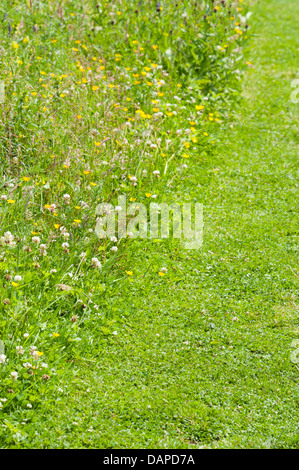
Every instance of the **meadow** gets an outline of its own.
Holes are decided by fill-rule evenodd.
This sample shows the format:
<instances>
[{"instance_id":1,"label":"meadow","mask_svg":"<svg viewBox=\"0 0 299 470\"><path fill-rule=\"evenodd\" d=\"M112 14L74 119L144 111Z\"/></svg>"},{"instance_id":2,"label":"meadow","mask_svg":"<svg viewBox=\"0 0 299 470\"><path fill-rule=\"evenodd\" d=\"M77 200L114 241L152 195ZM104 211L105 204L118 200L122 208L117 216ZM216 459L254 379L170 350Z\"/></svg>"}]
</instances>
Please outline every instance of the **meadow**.
<instances>
[{"instance_id":1,"label":"meadow","mask_svg":"<svg viewBox=\"0 0 299 470\"><path fill-rule=\"evenodd\" d=\"M0 93L0 420L0 448L298 448L298 362L293 353L299 336L298 314L298 106L290 101L291 80L296 78L298 62L298 3L290 0L286 9L282 0L246 1L153 1L3 0L0 6ZM199 250L185 250L179 239L97 237L97 204L108 203L117 208L119 195L131 202L149 205L174 202L204 204L204 242Z\"/></svg>"}]
</instances>

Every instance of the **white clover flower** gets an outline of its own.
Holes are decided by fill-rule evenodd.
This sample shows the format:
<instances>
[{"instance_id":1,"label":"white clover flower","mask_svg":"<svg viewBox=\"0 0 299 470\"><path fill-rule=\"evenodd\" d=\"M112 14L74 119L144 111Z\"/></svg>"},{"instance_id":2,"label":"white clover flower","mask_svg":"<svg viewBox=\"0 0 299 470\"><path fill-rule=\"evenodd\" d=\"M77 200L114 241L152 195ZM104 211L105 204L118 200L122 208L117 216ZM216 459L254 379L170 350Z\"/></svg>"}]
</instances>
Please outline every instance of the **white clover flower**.
<instances>
[{"instance_id":1,"label":"white clover flower","mask_svg":"<svg viewBox=\"0 0 299 470\"><path fill-rule=\"evenodd\" d=\"M102 266L101 262L97 259L99 258L93 257L91 261L92 267L101 269Z\"/></svg>"},{"instance_id":2,"label":"white clover flower","mask_svg":"<svg viewBox=\"0 0 299 470\"><path fill-rule=\"evenodd\" d=\"M10 375L12 376L13 380L17 380L18 376L18 373L16 371L12 371Z\"/></svg>"},{"instance_id":3,"label":"white clover flower","mask_svg":"<svg viewBox=\"0 0 299 470\"><path fill-rule=\"evenodd\" d=\"M36 244L39 244L40 242L40 237L36 236L32 237L32 242Z\"/></svg>"},{"instance_id":4,"label":"white clover flower","mask_svg":"<svg viewBox=\"0 0 299 470\"><path fill-rule=\"evenodd\" d=\"M43 362L41 364L42 369L43 368L48 368L48 364L47 364Z\"/></svg>"},{"instance_id":5,"label":"white clover flower","mask_svg":"<svg viewBox=\"0 0 299 470\"><path fill-rule=\"evenodd\" d=\"M16 349L17 353L21 355L24 354L24 350L22 346L16 346Z\"/></svg>"},{"instance_id":6,"label":"white clover flower","mask_svg":"<svg viewBox=\"0 0 299 470\"><path fill-rule=\"evenodd\" d=\"M62 232L64 233L62 235L65 240L68 240L70 238L70 234L66 232Z\"/></svg>"},{"instance_id":7,"label":"white clover flower","mask_svg":"<svg viewBox=\"0 0 299 470\"><path fill-rule=\"evenodd\" d=\"M167 273L167 268L166 267L162 267L160 270L160 272Z\"/></svg>"},{"instance_id":8,"label":"white clover flower","mask_svg":"<svg viewBox=\"0 0 299 470\"><path fill-rule=\"evenodd\" d=\"M26 407L31 409L32 408L32 404L30 403L29 403L25 406L28 406Z\"/></svg>"},{"instance_id":9,"label":"white clover flower","mask_svg":"<svg viewBox=\"0 0 299 470\"><path fill-rule=\"evenodd\" d=\"M7 196L3 194L2 196L1 194L1 200L7 200Z\"/></svg>"},{"instance_id":10,"label":"white clover flower","mask_svg":"<svg viewBox=\"0 0 299 470\"><path fill-rule=\"evenodd\" d=\"M1 354L0 357L0 363L3 363L1 364L5 363L6 359L6 355L5 354Z\"/></svg>"},{"instance_id":11,"label":"white clover flower","mask_svg":"<svg viewBox=\"0 0 299 470\"><path fill-rule=\"evenodd\" d=\"M29 333L25 333L23 336L25 337L23 338L28 338L29 337Z\"/></svg>"},{"instance_id":12,"label":"white clover flower","mask_svg":"<svg viewBox=\"0 0 299 470\"><path fill-rule=\"evenodd\" d=\"M70 195L68 194L64 194L63 197L64 201L68 206L70 203Z\"/></svg>"},{"instance_id":13,"label":"white clover flower","mask_svg":"<svg viewBox=\"0 0 299 470\"><path fill-rule=\"evenodd\" d=\"M27 369L32 368L32 364L28 362L24 363L23 366Z\"/></svg>"},{"instance_id":14,"label":"white clover flower","mask_svg":"<svg viewBox=\"0 0 299 470\"><path fill-rule=\"evenodd\" d=\"M119 249L115 246L114 245L111 249L111 251L115 252L115 254L118 250Z\"/></svg>"},{"instance_id":15,"label":"white clover flower","mask_svg":"<svg viewBox=\"0 0 299 470\"><path fill-rule=\"evenodd\" d=\"M63 243L62 244L62 248L65 250L69 248L69 243L65 242Z\"/></svg>"},{"instance_id":16,"label":"white clover flower","mask_svg":"<svg viewBox=\"0 0 299 470\"><path fill-rule=\"evenodd\" d=\"M113 236L109 239L113 242L117 242L117 237Z\"/></svg>"},{"instance_id":17,"label":"white clover flower","mask_svg":"<svg viewBox=\"0 0 299 470\"><path fill-rule=\"evenodd\" d=\"M155 170L154 172L153 170L153 175L157 177L161 176L160 175L160 171L159 170Z\"/></svg>"},{"instance_id":18,"label":"white clover flower","mask_svg":"<svg viewBox=\"0 0 299 470\"><path fill-rule=\"evenodd\" d=\"M40 251L41 255L46 256L47 254L47 250L46 252L47 246L45 244L41 244L40 247Z\"/></svg>"},{"instance_id":19,"label":"white clover flower","mask_svg":"<svg viewBox=\"0 0 299 470\"><path fill-rule=\"evenodd\" d=\"M22 277L20 275L16 275L14 278L14 281L17 282L21 282L22 281Z\"/></svg>"},{"instance_id":20,"label":"white clover flower","mask_svg":"<svg viewBox=\"0 0 299 470\"><path fill-rule=\"evenodd\" d=\"M58 271L55 269L51 269L50 272L52 274L54 274Z\"/></svg>"}]
</instances>

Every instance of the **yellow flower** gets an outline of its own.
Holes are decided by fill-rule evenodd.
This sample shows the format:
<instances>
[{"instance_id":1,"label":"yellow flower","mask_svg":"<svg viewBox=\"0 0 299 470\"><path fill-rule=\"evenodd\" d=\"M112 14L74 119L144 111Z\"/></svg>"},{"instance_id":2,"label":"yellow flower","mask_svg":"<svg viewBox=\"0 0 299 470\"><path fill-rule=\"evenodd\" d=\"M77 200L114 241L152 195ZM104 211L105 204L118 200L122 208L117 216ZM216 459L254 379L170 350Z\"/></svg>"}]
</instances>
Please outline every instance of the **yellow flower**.
<instances>
[{"instance_id":1,"label":"yellow flower","mask_svg":"<svg viewBox=\"0 0 299 470\"><path fill-rule=\"evenodd\" d=\"M190 143L189 142L185 142L184 145L187 149L188 148L190 147Z\"/></svg>"},{"instance_id":2,"label":"yellow flower","mask_svg":"<svg viewBox=\"0 0 299 470\"><path fill-rule=\"evenodd\" d=\"M78 224L82 223L81 222L81 220L79 219L74 219L74 222Z\"/></svg>"},{"instance_id":3,"label":"yellow flower","mask_svg":"<svg viewBox=\"0 0 299 470\"><path fill-rule=\"evenodd\" d=\"M126 274L130 276L134 275L133 274L133 272L131 271L126 271Z\"/></svg>"},{"instance_id":4,"label":"yellow flower","mask_svg":"<svg viewBox=\"0 0 299 470\"><path fill-rule=\"evenodd\" d=\"M154 45L151 47L155 50L157 50L158 46L159 45Z\"/></svg>"},{"instance_id":5,"label":"yellow flower","mask_svg":"<svg viewBox=\"0 0 299 470\"><path fill-rule=\"evenodd\" d=\"M12 281L12 285L13 287L17 287L19 284L15 282Z\"/></svg>"},{"instance_id":6,"label":"yellow flower","mask_svg":"<svg viewBox=\"0 0 299 470\"><path fill-rule=\"evenodd\" d=\"M77 118L79 121L82 117L82 115L78 114L77 113Z\"/></svg>"},{"instance_id":7,"label":"yellow flower","mask_svg":"<svg viewBox=\"0 0 299 470\"><path fill-rule=\"evenodd\" d=\"M60 335L54 332L53 333L54 338L55 337L59 337Z\"/></svg>"},{"instance_id":8,"label":"yellow flower","mask_svg":"<svg viewBox=\"0 0 299 470\"><path fill-rule=\"evenodd\" d=\"M93 182L91 182L90 185L93 186L97 186L97 184Z\"/></svg>"},{"instance_id":9,"label":"yellow flower","mask_svg":"<svg viewBox=\"0 0 299 470\"><path fill-rule=\"evenodd\" d=\"M96 85L92 86L92 91L96 91L99 87L100 86L94 86Z\"/></svg>"},{"instance_id":10,"label":"yellow flower","mask_svg":"<svg viewBox=\"0 0 299 470\"><path fill-rule=\"evenodd\" d=\"M43 352L37 351L36 352L38 356L42 356L43 354Z\"/></svg>"},{"instance_id":11,"label":"yellow flower","mask_svg":"<svg viewBox=\"0 0 299 470\"><path fill-rule=\"evenodd\" d=\"M200 110L204 109L204 106L202 105L196 105L196 110Z\"/></svg>"},{"instance_id":12,"label":"yellow flower","mask_svg":"<svg viewBox=\"0 0 299 470\"><path fill-rule=\"evenodd\" d=\"M27 182L30 180L30 177L23 177L23 179L26 183Z\"/></svg>"},{"instance_id":13,"label":"yellow flower","mask_svg":"<svg viewBox=\"0 0 299 470\"><path fill-rule=\"evenodd\" d=\"M8 199L7 202L11 204L14 204L15 202L15 200Z\"/></svg>"},{"instance_id":14,"label":"yellow flower","mask_svg":"<svg viewBox=\"0 0 299 470\"><path fill-rule=\"evenodd\" d=\"M145 193L145 195L147 198L151 197L152 194L150 193Z\"/></svg>"},{"instance_id":15,"label":"yellow flower","mask_svg":"<svg viewBox=\"0 0 299 470\"><path fill-rule=\"evenodd\" d=\"M165 273L160 271L159 274L160 276L164 276L165 274Z\"/></svg>"},{"instance_id":16,"label":"yellow flower","mask_svg":"<svg viewBox=\"0 0 299 470\"><path fill-rule=\"evenodd\" d=\"M86 175L90 174L90 171L84 171L82 172Z\"/></svg>"},{"instance_id":17,"label":"yellow flower","mask_svg":"<svg viewBox=\"0 0 299 470\"><path fill-rule=\"evenodd\" d=\"M198 138L197 140L196 136L193 136L191 140L192 140L193 143L197 143L198 142Z\"/></svg>"},{"instance_id":18,"label":"yellow flower","mask_svg":"<svg viewBox=\"0 0 299 470\"><path fill-rule=\"evenodd\" d=\"M54 224L54 227L57 229L59 229L60 225L58 224Z\"/></svg>"},{"instance_id":19,"label":"yellow flower","mask_svg":"<svg viewBox=\"0 0 299 470\"><path fill-rule=\"evenodd\" d=\"M19 45L15 42L13 42L12 41L11 46L13 49L18 49L19 47Z\"/></svg>"},{"instance_id":20,"label":"yellow flower","mask_svg":"<svg viewBox=\"0 0 299 470\"><path fill-rule=\"evenodd\" d=\"M189 158L189 155L188 155L184 153L183 156L185 158Z\"/></svg>"}]
</instances>

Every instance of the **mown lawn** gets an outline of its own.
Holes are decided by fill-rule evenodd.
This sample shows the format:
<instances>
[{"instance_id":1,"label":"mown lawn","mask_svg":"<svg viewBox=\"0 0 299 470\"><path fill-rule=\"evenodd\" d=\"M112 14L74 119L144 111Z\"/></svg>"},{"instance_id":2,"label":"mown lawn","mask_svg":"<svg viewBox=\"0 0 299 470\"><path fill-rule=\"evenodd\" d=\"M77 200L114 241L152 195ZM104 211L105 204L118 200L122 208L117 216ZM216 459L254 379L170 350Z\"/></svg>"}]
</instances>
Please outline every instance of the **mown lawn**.
<instances>
[{"instance_id":1,"label":"mown lawn","mask_svg":"<svg viewBox=\"0 0 299 470\"><path fill-rule=\"evenodd\" d=\"M21 38L28 36L30 48L21 62L42 60L45 74L62 74L65 62L80 83L70 94L71 84L41 82L38 64L29 81L37 86L23 96L19 82L24 83L27 74L11 65L19 110L2 104L2 192L16 203L1 202L1 236L8 230L20 238L26 236L27 251L20 246L2 248L1 331L7 359L1 366L2 427L0 431L0 447L51 448L298 448L298 365L291 360L292 342L299 337L298 303L298 105L290 100L298 65L299 5L296 0L265 0L250 6L249 28L238 34L235 15L247 13L246 2L237 2L228 18L227 6L215 1L205 18L197 2L182 3L179 8L155 13L145 10L150 19L162 14L151 26L137 13L136 44L128 44L133 40L134 22L118 24L118 18L129 17L133 2L123 2L126 8L107 17L90 24L105 29L103 38L87 31L94 6L89 1L86 12L76 12L76 2L64 2L64 11L51 1L53 17L45 10L40 20L50 17L48 32L40 31L39 41L47 33L47 46L41 46L31 31L3 39L20 45L11 49L20 56ZM126 240L115 243L99 241L87 232L95 225L94 208L98 200L116 202L119 191L142 203L157 194L155 201L201 202L204 208L204 242L200 250L186 250L176 240ZM91 52L72 61L67 54L67 40L75 41L75 32L82 47L84 33ZM146 62L163 65L165 85L153 92L156 66L142 76ZM55 103L49 99L48 110L38 114L42 99L41 83L47 85L44 98L56 90ZM138 108L149 114L152 99L163 119L133 116ZM233 61L224 61L220 47L233 33L240 37L225 52ZM63 224L70 231L69 247L62 251L60 229ZM195 55L186 56L191 35L206 34L205 40L190 46ZM38 236L47 246L47 256L42 256L30 238ZM114 60L120 58L137 77L125 77ZM160 178L142 177L142 170L160 170ZM126 169L127 175L137 175L137 187L121 176ZM101 260L102 270L90 267L91 257ZM12 17L18 2L4 2ZM100 87L92 93L80 88L86 75L87 87ZM42 356L25 356L33 344ZM107 70L93 70L93 56ZM3 46L3 78L9 71ZM191 134L176 134L177 129L196 128ZM62 206L64 193L70 194L71 205ZM33 15L27 6L26 21L34 25ZM139 141L150 140L156 147L144 148ZM57 290L56 284L68 284L73 290ZM17 287L11 284L18 273L23 278ZM124 37L116 47L115 38L121 31ZM165 33L173 27L173 44ZM46 207L56 203L57 216ZM18 371L17 381L9 377L10 371ZM34 192L33 203L28 206L29 191ZM8 182L14 183L13 195L9 195ZM107 137L112 139L104 146L97 145ZM36 369L21 366L29 360ZM196 64L196 53L206 60ZM86 253L86 263L80 261L81 252ZM14 352L22 344L24 355ZM74 16L77 26L67 27ZM129 46L139 51L137 60ZM110 32L110 16L116 29ZM214 54L217 65L207 59ZM162 266L167 268L166 275L160 275ZM118 247L117 253L111 252L112 244ZM175 46L180 51L174 59ZM21 180L22 187L14 187Z\"/></svg>"}]
</instances>

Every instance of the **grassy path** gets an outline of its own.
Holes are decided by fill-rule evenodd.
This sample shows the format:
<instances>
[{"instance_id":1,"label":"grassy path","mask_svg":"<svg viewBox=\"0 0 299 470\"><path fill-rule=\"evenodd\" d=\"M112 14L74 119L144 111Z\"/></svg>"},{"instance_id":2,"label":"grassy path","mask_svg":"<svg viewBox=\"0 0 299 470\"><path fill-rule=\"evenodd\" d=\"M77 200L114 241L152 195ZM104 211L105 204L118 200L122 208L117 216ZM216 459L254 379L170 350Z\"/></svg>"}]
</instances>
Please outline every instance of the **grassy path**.
<instances>
[{"instance_id":1,"label":"grassy path","mask_svg":"<svg viewBox=\"0 0 299 470\"><path fill-rule=\"evenodd\" d=\"M298 160L296 141L298 146L298 107L290 102L291 84L298 70L299 24L299 5L297 0L265 0L253 8L255 35L247 52L250 63L243 87L244 100L228 126L221 130L214 154L200 157L198 164L171 194L172 199L184 200L184 195L204 203L205 222L204 245L198 252L178 250L164 244L146 246L137 243L132 268L136 276L129 280L125 291L115 293L108 303L112 320L117 313L121 321L117 336L99 348L100 353L94 362L78 363L72 383L67 383L53 410L53 402L46 401L40 414L31 425L35 432L31 445L39 447L106 447L110 448L201 447L298 447L298 368L290 360L292 340L298 337ZM164 265L177 274L174 278L157 278L156 269Z\"/></svg>"}]
</instances>

